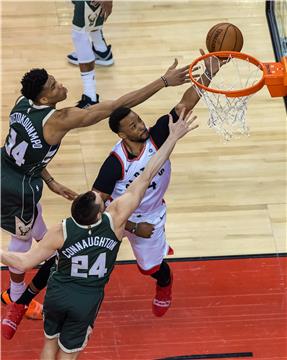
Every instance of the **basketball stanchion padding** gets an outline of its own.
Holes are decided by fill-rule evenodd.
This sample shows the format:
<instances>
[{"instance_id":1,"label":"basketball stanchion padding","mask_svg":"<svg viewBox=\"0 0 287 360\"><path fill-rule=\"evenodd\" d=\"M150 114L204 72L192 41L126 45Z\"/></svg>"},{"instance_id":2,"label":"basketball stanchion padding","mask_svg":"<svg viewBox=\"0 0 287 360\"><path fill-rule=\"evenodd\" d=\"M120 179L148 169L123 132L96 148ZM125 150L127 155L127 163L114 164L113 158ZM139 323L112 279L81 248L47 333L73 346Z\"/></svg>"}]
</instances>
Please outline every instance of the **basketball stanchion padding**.
<instances>
[{"instance_id":1,"label":"basketball stanchion padding","mask_svg":"<svg viewBox=\"0 0 287 360\"><path fill-rule=\"evenodd\" d=\"M265 84L268 88L269 92L272 97L280 97L287 96L287 56L283 56L285 57L282 57L281 62L275 62L263 63L264 67L263 71L264 71Z\"/></svg>"}]
</instances>

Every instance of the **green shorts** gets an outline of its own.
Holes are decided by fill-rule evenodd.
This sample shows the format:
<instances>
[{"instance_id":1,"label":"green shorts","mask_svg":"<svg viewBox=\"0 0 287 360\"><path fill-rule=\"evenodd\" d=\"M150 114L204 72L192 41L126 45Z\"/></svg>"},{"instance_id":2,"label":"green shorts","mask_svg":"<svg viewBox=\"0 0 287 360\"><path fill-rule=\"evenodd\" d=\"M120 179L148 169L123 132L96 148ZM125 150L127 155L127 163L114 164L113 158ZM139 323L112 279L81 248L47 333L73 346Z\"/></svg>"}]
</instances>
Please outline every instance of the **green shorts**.
<instances>
[{"instance_id":1,"label":"green shorts","mask_svg":"<svg viewBox=\"0 0 287 360\"><path fill-rule=\"evenodd\" d=\"M84 29L84 30L89 32L94 31L102 27L104 21L104 17L100 15L101 9L100 5L95 6L91 5L91 1L72 1L74 5L74 14L72 23L75 30L80 30Z\"/></svg>"},{"instance_id":2,"label":"green shorts","mask_svg":"<svg viewBox=\"0 0 287 360\"><path fill-rule=\"evenodd\" d=\"M90 291L85 287L81 287L65 283L61 283L51 278L49 280L43 308L44 318L44 330L45 336L49 339L58 338L58 343L60 347L64 352L69 353L83 350L87 344L89 335L92 331L94 322L102 302L104 295L104 288L91 288Z\"/></svg>"},{"instance_id":3,"label":"green shorts","mask_svg":"<svg viewBox=\"0 0 287 360\"><path fill-rule=\"evenodd\" d=\"M43 180L39 177L32 178L24 174L19 173L13 168L6 165L2 160L1 169L1 227L5 230L21 238L26 238L29 234L37 216L37 204L41 199L43 187Z\"/></svg>"}]
</instances>

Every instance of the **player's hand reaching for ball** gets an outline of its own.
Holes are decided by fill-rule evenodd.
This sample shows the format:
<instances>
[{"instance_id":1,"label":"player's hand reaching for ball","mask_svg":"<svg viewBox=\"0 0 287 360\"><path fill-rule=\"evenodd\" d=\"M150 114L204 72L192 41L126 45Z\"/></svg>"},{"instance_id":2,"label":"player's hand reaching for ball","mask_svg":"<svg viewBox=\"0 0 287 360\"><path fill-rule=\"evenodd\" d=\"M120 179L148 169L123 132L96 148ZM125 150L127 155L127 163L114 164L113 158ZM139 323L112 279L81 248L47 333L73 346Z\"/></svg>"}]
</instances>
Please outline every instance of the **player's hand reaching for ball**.
<instances>
[{"instance_id":1,"label":"player's hand reaching for ball","mask_svg":"<svg viewBox=\"0 0 287 360\"><path fill-rule=\"evenodd\" d=\"M226 64L229 60L227 59L221 59L215 56L211 56L204 59L205 66L207 70L212 77L216 75L222 65ZM205 54L204 50L203 49L199 49L200 52L203 57Z\"/></svg>"},{"instance_id":2,"label":"player's hand reaching for ball","mask_svg":"<svg viewBox=\"0 0 287 360\"><path fill-rule=\"evenodd\" d=\"M190 81L188 69L189 69L189 65L182 67L177 69L178 61L176 58L173 63L168 69L162 78L163 82L164 82L165 86L176 86L181 85L185 83L189 83Z\"/></svg>"}]
</instances>

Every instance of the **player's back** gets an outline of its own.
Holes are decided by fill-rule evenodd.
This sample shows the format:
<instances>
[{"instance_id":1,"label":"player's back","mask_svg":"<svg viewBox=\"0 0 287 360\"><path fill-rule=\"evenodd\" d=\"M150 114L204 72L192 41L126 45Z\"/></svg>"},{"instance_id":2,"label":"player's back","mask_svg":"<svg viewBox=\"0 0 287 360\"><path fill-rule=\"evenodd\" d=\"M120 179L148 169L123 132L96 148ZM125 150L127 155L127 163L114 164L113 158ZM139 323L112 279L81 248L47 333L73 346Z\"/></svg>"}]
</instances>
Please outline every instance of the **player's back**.
<instances>
[{"instance_id":1,"label":"player's back","mask_svg":"<svg viewBox=\"0 0 287 360\"><path fill-rule=\"evenodd\" d=\"M43 126L50 116L54 113L55 109L48 106L37 106L30 100L24 97L20 97L16 103L10 114L10 123L9 132L4 145L1 149L1 162L2 172L5 167L6 166L13 169L18 172L32 176L39 176L42 170L57 152L59 145L50 145L46 143L43 133Z\"/></svg>"},{"instance_id":2,"label":"player's back","mask_svg":"<svg viewBox=\"0 0 287 360\"><path fill-rule=\"evenodd\" d=\"M58 258L56 270L51 277L51 281L68 284L72 286L82 286L87 288L104 286L108 281L114 265L119 248L121 242L117 238L112 229L110 222L110 216L103 212L101 220L92 225L78 225L72 217L63 220L63 225L64 243L61 249L58 250Z\"/></svg>"}]
</instances>

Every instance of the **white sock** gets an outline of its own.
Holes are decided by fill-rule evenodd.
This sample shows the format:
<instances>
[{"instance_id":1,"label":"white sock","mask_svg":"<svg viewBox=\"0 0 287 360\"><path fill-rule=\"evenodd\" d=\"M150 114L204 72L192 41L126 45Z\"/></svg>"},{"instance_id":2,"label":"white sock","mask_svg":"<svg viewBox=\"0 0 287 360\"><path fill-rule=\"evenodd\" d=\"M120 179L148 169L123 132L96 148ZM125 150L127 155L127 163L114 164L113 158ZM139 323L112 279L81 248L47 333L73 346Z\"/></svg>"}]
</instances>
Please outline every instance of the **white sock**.
<instances>
[{"instance_id":1,"label":"white sock","mask_svg":"<svg viewBox=\"0 0 287 360\"><path fill-rule=\"evenodd\" d=\"M95 71L93 70L89 72L81 72L81 76L83 85L83 93L91 98L92 101L96 101L96 88Z\"/></svg>"},{"instance_id":2,"label":"white sock","mask_svg":"<svg viewBox=\"0 0 287 360\"><path fill-rule=\"evenodd\" d=\"M98 30L91 32L90 35L95 48L97 51L104 52L107 50L107 46L103 38L101 30Z\"/></svg>"},{"instance_id":3,"label":"white sock","mask_svg":"<svg viewBox=\"0 0 287 360\"><path fill-rule=\"evenodd\" d=\"M21 296L24 292L26 288L26 285L24 281L20 283L12 282L14 281L10 280L10 297L13 302L17 301Z\"/></svg>"}]
</instances>

